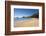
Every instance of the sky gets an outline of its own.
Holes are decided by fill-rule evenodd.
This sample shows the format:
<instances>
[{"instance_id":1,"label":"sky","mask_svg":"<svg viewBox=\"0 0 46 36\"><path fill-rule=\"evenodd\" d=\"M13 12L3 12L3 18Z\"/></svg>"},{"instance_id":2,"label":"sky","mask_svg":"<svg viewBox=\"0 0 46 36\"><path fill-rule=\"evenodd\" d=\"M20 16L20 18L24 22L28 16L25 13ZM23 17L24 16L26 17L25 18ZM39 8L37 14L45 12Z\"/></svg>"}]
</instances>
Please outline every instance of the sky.
<instances>
[{"instance_id":1,"label":"sky","mask_svg":"<svg viewBox=\"0 0 46 36\"><path fill-rule=\"evenodd\" d=\"M14 8L14 17L19 17L28 16L32 16L34 13L38 13L39 11L39 9L28 9L18 8Z\"/></svg>"}]
</instances>

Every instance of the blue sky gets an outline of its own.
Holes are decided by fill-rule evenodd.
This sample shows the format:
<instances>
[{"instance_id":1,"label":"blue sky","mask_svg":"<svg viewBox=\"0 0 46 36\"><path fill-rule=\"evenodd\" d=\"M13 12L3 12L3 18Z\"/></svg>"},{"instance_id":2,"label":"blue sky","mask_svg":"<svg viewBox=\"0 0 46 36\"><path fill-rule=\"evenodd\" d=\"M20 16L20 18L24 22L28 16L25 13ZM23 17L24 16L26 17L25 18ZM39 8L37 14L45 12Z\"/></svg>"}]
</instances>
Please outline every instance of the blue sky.
<instances>
[{"instance_id":1,"label":"blue sky","mask_svg":"<svg viewBox=\"0 0 46 36\"><path fill-rule=\"evenodd\" d=\"M39 11L39 9L28 9L18 8L14 8L14 16L17 17L29 16L31 16L35 13L38 13Z\"/></svg>"}]
</instances>

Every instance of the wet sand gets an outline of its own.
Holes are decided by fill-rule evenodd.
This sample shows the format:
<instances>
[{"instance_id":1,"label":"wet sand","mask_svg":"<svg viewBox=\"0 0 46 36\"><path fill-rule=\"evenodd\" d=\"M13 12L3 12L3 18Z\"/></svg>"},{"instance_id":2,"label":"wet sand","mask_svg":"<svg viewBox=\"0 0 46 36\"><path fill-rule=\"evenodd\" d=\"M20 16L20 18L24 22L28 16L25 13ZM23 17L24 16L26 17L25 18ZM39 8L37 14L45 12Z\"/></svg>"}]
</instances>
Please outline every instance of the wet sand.
<instances>
[{"instance_id":1,"label":"wet sand","mask_svg":"<svg viewBox=\"0 0 46 36\"><path fill-rule=\"evenodd\" d=\"M33 18L30 20L20 20L22 21L17 20L15 21L15 25L13 26L18 27L37 27L39 23L39 22L38 18Z\"/></svg>"}]
</instances>

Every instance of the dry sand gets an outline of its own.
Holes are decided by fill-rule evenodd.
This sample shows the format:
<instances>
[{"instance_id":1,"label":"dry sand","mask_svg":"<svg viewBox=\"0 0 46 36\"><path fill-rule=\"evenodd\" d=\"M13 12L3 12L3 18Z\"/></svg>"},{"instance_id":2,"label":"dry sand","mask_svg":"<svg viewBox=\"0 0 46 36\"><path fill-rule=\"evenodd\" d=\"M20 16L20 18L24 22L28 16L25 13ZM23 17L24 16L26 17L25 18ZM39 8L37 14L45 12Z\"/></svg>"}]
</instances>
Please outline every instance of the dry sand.
<instances>
[{"instance_id":1,"label":"dry sand","mask_svg":"<svg viewBox=\"0 0 46 36\"><path fill-rule=\"evenodd\" d=\"M33 18L30 20L25 20L17 21L16 19L15 24L14 26L17 27L37 27L39 23L38 19L37 18Z\"/></svg>"}]
</instances>

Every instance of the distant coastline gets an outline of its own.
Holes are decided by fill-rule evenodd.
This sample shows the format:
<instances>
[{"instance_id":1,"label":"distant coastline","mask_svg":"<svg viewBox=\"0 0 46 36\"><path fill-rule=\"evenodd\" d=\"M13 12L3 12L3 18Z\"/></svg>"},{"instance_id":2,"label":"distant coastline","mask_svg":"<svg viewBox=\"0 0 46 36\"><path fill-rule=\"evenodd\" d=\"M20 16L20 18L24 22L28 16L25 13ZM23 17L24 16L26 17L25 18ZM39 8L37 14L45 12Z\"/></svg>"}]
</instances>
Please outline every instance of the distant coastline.
<instances>
[{"instance_id":1,"label":"distant coastline","mask_svg":"<svg viewBox=\"0 0 46 36\"><path fill-rule=\"evenodd\" d=\"M20 18L39 18L39 13L36 13L31 16L24 16ZM15 17L18 18L20 17Z\"/></svg>"}]
</instances>

